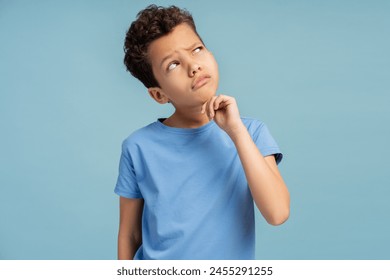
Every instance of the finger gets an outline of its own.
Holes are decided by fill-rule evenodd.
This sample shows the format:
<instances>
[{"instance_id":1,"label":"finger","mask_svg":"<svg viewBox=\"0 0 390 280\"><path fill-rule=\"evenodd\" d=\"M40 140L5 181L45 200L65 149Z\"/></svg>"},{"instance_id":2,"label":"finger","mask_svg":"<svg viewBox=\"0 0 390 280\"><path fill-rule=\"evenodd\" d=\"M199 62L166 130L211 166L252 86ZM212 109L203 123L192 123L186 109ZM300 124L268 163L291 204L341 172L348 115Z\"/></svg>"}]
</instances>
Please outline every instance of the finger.
<instances>
[{"instance_id":1,"label":"finger","mask_svg":"<svg viewBox=\"0 0 390 280\"><path fill-rule=\"evenodd\" d=\"M211 98L209 102L207 107L208 111L208 114L211 120L213 118L215 114L214 109L214 105L213 105L215 101L218 97L219 96L215 96Z\"/></svg>"},{"instance_id":2,"label":"finger","mask_svg":"<svg viewBox=\"0 0 390 280\"><path fill-rule=\"evenodd\" d=\"M215 100L214 105L214 110L216 110L220 109L221 105L222 102L222 105L226 105L224 104L228 99L228 97L223 95L219 95L217 99ZM221 106L224 107L226 106Z\"/></svg>"},{"instance_id":3,"label":"finger","mask_svg":"<svg viewBox=\"0 0 390 280\"><path fill-rule=\"evenodd\" d=\"M206 111L207 102L206 102L202 105L201 110L201 114L204 114Z\"/></svg>"}]
</instances>

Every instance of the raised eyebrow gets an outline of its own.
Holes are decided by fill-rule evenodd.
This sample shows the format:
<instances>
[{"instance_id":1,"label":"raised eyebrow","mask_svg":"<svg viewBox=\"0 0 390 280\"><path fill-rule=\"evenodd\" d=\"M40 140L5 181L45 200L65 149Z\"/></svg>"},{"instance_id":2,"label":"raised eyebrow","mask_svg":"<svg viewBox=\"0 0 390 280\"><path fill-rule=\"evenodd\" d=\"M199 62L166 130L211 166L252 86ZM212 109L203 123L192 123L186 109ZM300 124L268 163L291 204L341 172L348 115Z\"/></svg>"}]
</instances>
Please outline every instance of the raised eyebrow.
<instances>
[{"instance_id":1,"label":"raised eyebrow","mask_svg":"<svg viewBox=\"0 0 390 280\"><path fill-rule=\"evenodd\" d=\"M189 47L184 49L188 51L193 49L194 48L196 47L194 46L200 45L204 46L203 45L201 42L197 42L193 44Z\"/></svg>"},{"instance_id":2,"label":"raised eyebrow","mask_svg":"<svg viewBox=\"0 0 390 280\"><path fill-rule=\"evenodd\" d=\"M184 50L188 50L186 51L192 50L195 46L200 45L204 46L203 45L203 43L199 41L200 42L197 42L193 44L189 47L188 48L184 48ZM160 64L160 68L161 68L165 61L172 57L173 55L173 53L169 54L163 58Z\"/></svg>"}]
</instances>

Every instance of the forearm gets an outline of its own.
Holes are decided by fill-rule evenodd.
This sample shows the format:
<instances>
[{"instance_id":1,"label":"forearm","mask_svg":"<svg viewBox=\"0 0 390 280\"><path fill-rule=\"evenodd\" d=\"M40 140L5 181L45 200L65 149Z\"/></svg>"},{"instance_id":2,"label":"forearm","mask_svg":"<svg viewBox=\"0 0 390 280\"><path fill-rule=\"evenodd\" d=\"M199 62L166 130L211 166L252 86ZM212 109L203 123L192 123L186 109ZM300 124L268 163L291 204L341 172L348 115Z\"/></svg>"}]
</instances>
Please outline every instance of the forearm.
<instances>
[{"instance_id":1,"label":"forearm","mask_svg":"<svg viewBox=\"0 0 390 280\"><path fill-rule=\"evenodd\" d=\"M137 237L126 234L119 232L118 237L118 260L133 260L136 252L142 242L140 237Z\"/></svg>"},{"instance_id":2,"label":"forearm","mask_svg":"<svg viewBox=\"0 0 390 280\"><path fill-rule=\"evenodd\" d=\"M235 144L239 157L241 161L252 196L258 208L268 223L275 225L283 223L289 217L289 207L290 201L288 191L279 172L274 159L270 157L264 158L253 141L241 119L235 99L231 97L223 95L219 95L213 97L202 106L201 113L205 112L212 119L228 134Z\"/></svg>"},{"instance_id":3,"label":"forearm","mask_svg":"<svg viewBox=\"0 0 390 280\"><path fill-rule=\"evenodd\" d=\"M284 222L289 217L290 199L289 194L286 186L281 176L278 171L271 168L253 141L245 126L244 125L229 134L235 145L244 170L251 193L256 205L269 224L278 225Z\"/></svg>"}]
</instances>

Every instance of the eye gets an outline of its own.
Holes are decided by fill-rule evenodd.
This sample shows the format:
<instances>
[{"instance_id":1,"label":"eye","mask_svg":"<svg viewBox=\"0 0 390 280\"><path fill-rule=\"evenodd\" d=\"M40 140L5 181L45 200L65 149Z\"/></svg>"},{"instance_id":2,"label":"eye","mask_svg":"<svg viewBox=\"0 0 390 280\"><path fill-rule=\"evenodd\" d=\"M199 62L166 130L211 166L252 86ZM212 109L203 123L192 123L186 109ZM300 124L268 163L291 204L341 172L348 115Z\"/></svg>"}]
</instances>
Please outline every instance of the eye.
<instances>
[{"instance_id":1,"label":"eye","mask_svg":"<svg viewBox=\"0 0 390 280\"><path fill-rule=\"evenodd\" d=\"M179 63L177 62L171 62L167 67L167 71L170 71L176 68Z\"/></svg>"},{"instance_id":2,"label":"eye","mask_svg":"<svg viewBox=\"0 0 390 280\"><path fill-rule=\"evenodd\" d=\"M199 46L193 50L193 53L199 53L203 48L203 46Z\"/></svg>"}]
</instances>

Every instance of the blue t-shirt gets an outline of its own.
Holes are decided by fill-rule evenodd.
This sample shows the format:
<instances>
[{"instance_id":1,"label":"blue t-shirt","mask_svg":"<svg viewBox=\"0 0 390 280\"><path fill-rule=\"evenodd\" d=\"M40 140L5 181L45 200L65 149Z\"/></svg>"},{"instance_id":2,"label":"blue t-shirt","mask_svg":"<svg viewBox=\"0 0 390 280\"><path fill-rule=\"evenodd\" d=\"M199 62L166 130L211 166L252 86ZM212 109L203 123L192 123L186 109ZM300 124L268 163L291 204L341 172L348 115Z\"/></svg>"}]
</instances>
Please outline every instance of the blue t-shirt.
<instances>
[{"instance_id":1,"label":"blue t-shirt","mask_svg":"<svg viewBox=\"0 0 390 280\"><path fill-rule=\"evenodd\" d=\"M198 128L175 128L164 125L161 119L136 131L123 141L118 180L115 189L115 193L126 198L144 198L144 205L142 219L142 244L133 259L254 259L255 239L254 204L237 151L230 137L212 121ZM282 158L279 148L264 123L254 119L241 118L263 156L274 154L278 164Z\"/></svg>"}]
</instances>

